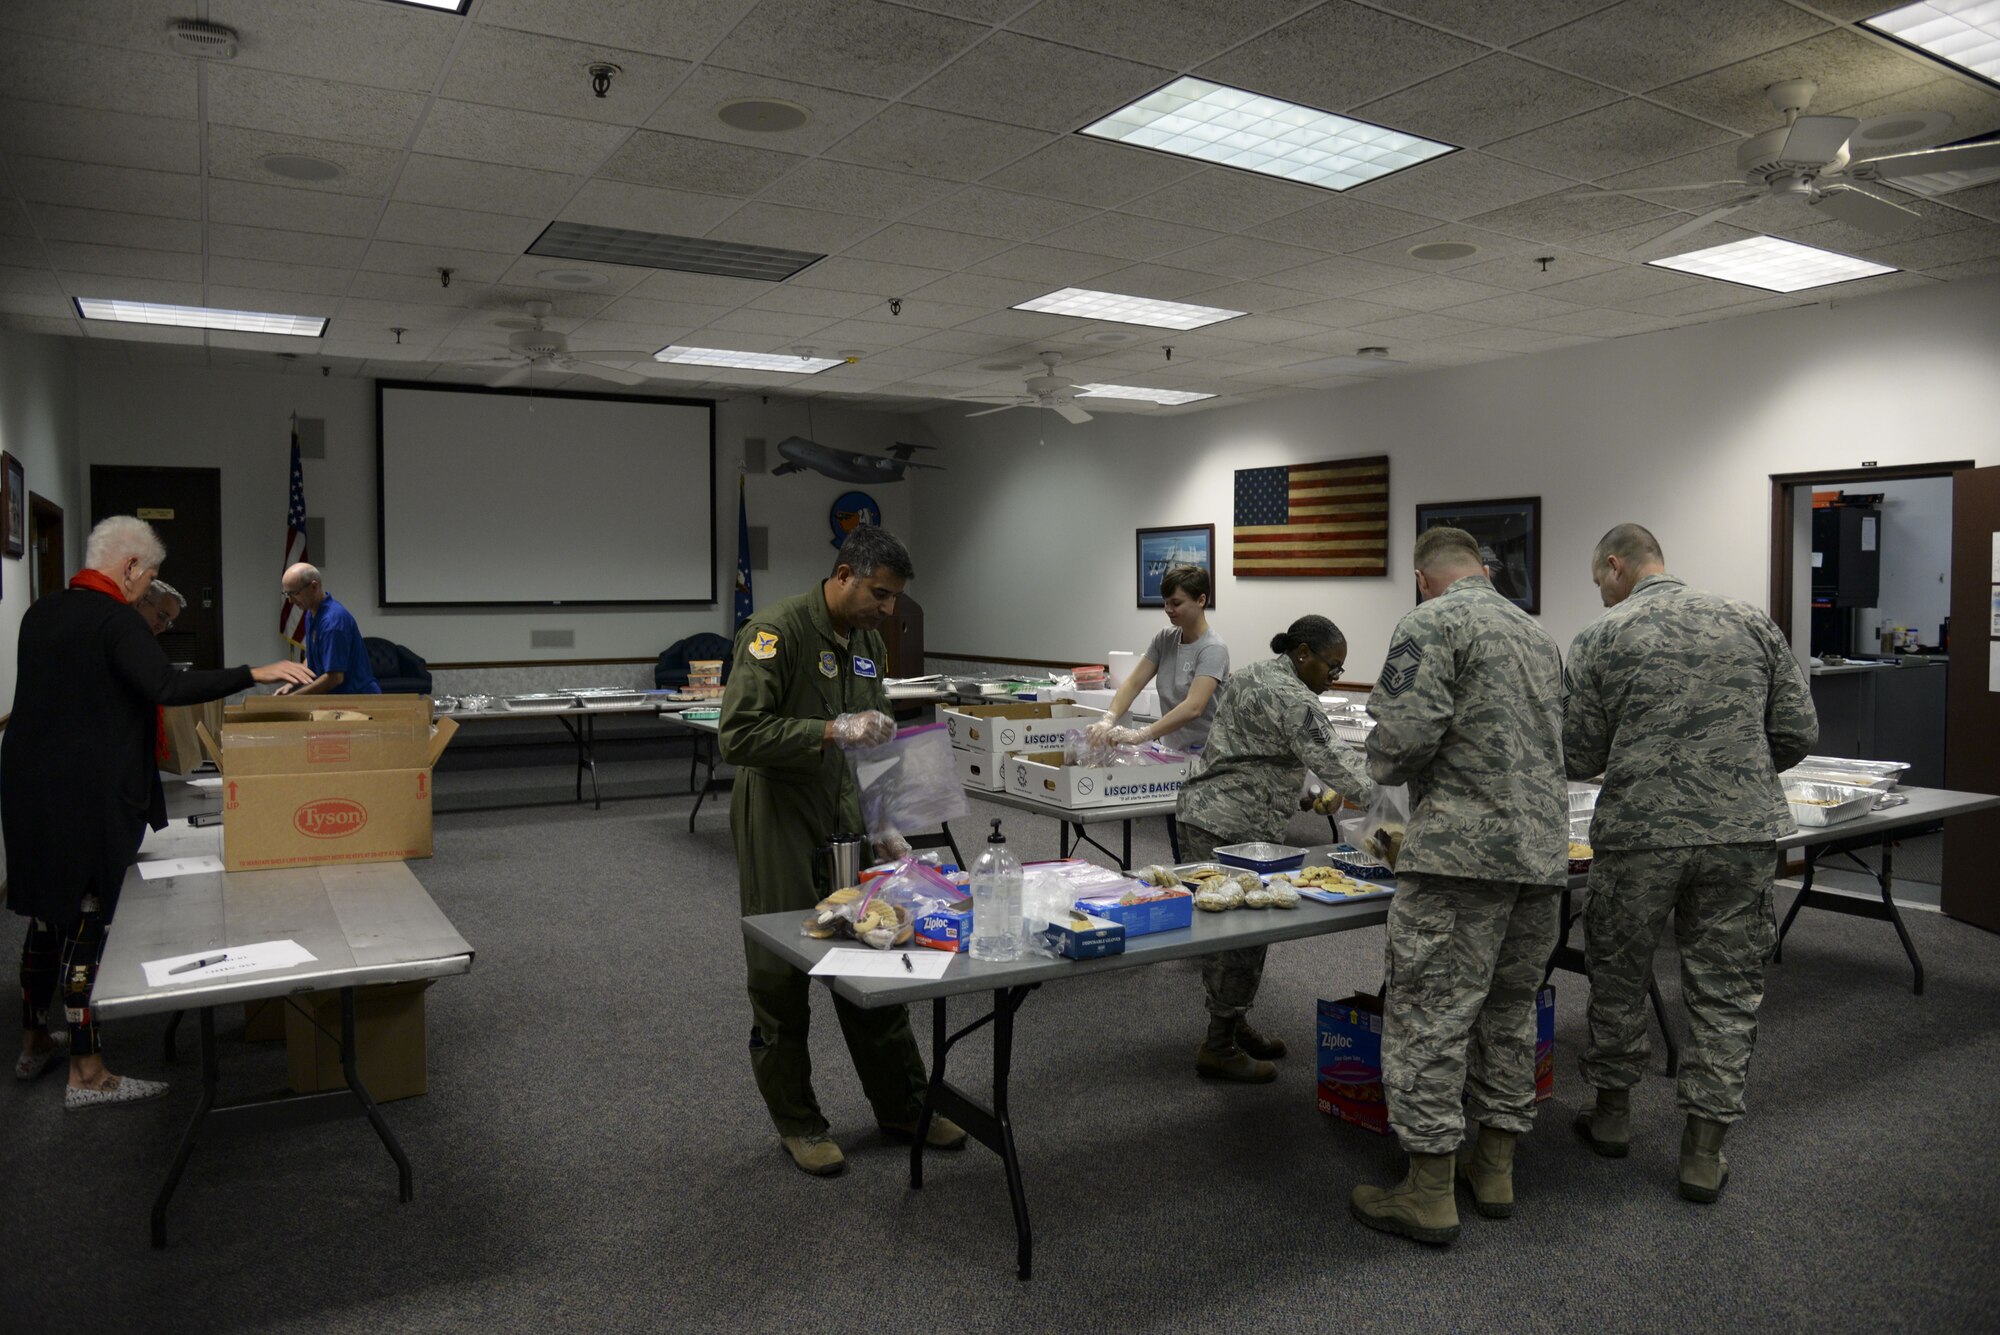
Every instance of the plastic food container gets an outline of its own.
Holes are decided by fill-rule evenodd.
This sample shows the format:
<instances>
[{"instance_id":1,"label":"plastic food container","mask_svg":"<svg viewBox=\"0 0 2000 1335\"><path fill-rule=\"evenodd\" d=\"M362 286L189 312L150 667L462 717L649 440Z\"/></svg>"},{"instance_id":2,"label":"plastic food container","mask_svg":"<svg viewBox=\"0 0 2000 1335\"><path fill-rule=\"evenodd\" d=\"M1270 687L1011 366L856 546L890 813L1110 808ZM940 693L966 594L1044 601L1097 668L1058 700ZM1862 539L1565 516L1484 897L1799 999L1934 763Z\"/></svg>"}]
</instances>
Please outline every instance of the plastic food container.
<instances>
[{"instance_id":1,"label":"plastic food container","mask_svg":"<svg viewBox=\"0 0 2000 1335\"><path fill-rule=\"evenodd\" d=\"M1299 847L1259 841L1216 847L1215 856L1219 862L1261 873L1295 869L1303 865L1305 850Z\"/></svg>"},{"instance_id":2,"label":"plastic food container","mask_svg":"<svg viewBox=\"0 0 2000 1335\"><path fill-rule=\"evenodd\" d=\"M1600 789L1598 785L1571 781L1568 786L1568 809L1571 817L1586 816L1593 812L1598 800Z\"/></svg>"},{"instance_id":3,"label":"plastic food container","mask_svg":"<svg viewBox=\"0 0 2000 1335\"><path fill-rule=\"evenodd\" d=\"M1874 789L1822 782L1788 780L1783 787L1793 818L1802 827L1826 827L1859 818L1873 809L1880 794Z\"/></svg>"},{"instance_id":4,"label":"plastic food container","mask_svg":"<svg viewBox=\"0 0 2000 1335\"><path fill-rule=\"evenodd\" d=\"M1328 859L1331 865L1352 878L1372 881L1393 882L1396 876L1386 865L1351 845L1343 843L1334 847L1329 854Z\"/></svg>"},{"instance_id":5,"label":"plastic food container","mask_svg":"<svg viewBox=\"0 0 2000 1335\"><path fill-rule=\"evenodd\" d=\"M1788 787L1795 783L1817 783L1865 788L1879 792L1887 792L1898 786L1901 776L1910 766L1904 762L1861 761L1826 757L1808 756L1797 766L1781 775L1781 782Z\"/></svg>"}]
</instances>

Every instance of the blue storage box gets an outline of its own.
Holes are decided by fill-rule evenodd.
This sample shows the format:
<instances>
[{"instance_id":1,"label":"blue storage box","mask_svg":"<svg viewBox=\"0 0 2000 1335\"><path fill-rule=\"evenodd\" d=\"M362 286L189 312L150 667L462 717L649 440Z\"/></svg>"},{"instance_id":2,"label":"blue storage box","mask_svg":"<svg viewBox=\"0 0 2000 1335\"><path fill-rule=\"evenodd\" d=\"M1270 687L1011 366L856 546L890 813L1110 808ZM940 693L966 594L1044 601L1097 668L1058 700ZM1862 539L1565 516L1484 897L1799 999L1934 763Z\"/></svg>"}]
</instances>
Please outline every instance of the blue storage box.
<instances>
[{"instance_id":1,"label":"blue storage box","mask_svg":"<svg viewBox=\"0 0 2000 1335\"><path fill-rule=\"evenodd\" d=\"M1080 911L1122 925L1127 937L1190 927L1193 917L1192 893L1183 891L1166 891L1161 897L1134 904L1120 904L1115 897L1079 899L1074 906Z\"/></svg>"},{"instance_id":2,"label":"blue storage box","mask_svg":"<svg viewBox=\"0 0 2000 1335\"><path fill-rule=\"evenodd\" d=\"M1121 924L1096 916L1085 914L1078 917L1052 923L1039 935L1044 944L1064 957L1081 960L1121 954L1125 947L1126 929Z\"/></svg>"}]
</instances>

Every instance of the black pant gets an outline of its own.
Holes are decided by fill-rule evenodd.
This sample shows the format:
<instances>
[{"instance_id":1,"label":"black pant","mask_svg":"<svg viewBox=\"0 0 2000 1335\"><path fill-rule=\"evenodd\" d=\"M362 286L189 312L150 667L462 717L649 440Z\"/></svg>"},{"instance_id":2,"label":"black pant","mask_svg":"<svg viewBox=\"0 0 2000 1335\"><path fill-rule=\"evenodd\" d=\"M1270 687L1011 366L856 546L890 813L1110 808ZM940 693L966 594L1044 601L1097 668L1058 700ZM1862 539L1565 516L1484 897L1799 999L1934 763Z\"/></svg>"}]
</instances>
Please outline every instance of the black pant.
<instances>
[{"instance_id":1,"label":"black pant","mask_svg":"<svg viewBox=\"0 0 2000 1335\"><path fill-rule=\"evenodd\" d=\"M22 950L20 973L23 1029L45 1029L58 991L61 995L73 1057L95 1055L100 1049L100 1040L89 1003L108 932L109 915L99 910L85 910L68 930L59 930L38 919L31 919Z\"/></svg>"}]
</instances>

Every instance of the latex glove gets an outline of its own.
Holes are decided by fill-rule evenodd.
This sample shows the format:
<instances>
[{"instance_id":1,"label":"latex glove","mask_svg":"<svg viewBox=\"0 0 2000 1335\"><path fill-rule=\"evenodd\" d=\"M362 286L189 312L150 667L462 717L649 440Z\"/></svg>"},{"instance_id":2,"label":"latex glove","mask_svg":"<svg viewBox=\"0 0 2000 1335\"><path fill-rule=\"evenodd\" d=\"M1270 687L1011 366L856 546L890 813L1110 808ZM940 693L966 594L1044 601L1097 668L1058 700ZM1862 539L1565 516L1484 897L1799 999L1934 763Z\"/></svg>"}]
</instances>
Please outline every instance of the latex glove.
<instances>
[{"instance_id":1,"label":"latex glove","mask_svg":"<svg viewBox=\"0 0 2000 1335\"><path fill-rule=\"evenodd\" d=\"M1149 739L1143 729L1128 727L1116 727L1111 729L1108 735L1108 743L1112 746L1137 746L1143 744Z\"/></svg>"},{"instance_id":2,"label":"latex glove","mask_svg":"<svg viewBox=\"0 0 2000 1335\"><path fill-rule=\"evenodd\" d=\"M1084 732L1084 740L1088 749L1095 751L1100 751L1112 744L1111 739L1113 733L1118 730L1116 725L1106 720L1100 720L1087 726Z\"/></svg>"},{"instance_id":3,"label":"latex glove","mask_svg":"<svg viewBox=\"0 0 2000 1335\"><path fill-rule=\"evenodd\" d=\"M874 841L874 848L878 861L899 861L910 856L912 850L910 845L897 831L887 830L878 835Z\"/></svg>"},{"instance_id":4,"label":"latex glove","mask_svg":"<svg viewBox=\"0 0 2000 1335\"><path fill-rule=\"evenodd\" d=\"M863 711L840 715L831 722L830 735L835 744L844 749L859 749L881 745L893 739L896 731L894 719L878 711Z\"/></svg>"}]
</instances>

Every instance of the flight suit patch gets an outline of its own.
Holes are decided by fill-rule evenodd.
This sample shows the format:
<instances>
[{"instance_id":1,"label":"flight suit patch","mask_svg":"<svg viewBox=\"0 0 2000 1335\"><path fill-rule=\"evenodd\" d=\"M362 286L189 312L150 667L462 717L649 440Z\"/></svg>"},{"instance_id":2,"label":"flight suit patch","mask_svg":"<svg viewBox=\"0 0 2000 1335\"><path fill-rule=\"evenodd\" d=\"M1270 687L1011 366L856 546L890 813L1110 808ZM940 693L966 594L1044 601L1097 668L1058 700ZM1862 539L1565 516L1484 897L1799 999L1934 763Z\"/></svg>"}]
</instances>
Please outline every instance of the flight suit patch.
<instances>
[{"instance_id":1,"label":"flight suit patch","mask_svg":"<svg viewBox=\"0 0 2000 1335\"><path fill-rule=\"evenodd\" d=\"M759 660L768 660L774 657L779 643L778 636L772 633L760 631L755 636L749 647L749 652L752 657Z\"/></svg>"},{"instance_id":2,"label":"flight suit patch","mask_svg":"<svg viewBox=\"0 0 2000 1335\"><path fill-rule=\"evenodd\" d=\"M831 651L821 650L818 656L818 667L822 675L830 679L835 678L838 673L837 656Z\"/></svg>"},{"instance_id":3,"label":"flight suit patch","mask_svg":"<svg viewBox=\"0 0 2000 1335\"><path fill-rule=\"evenodd\" d=\"M855 655L852 661L854 675L859 678L874 679L878 676L876 665L872 659Z\"/></svg>"}]
</instances>

